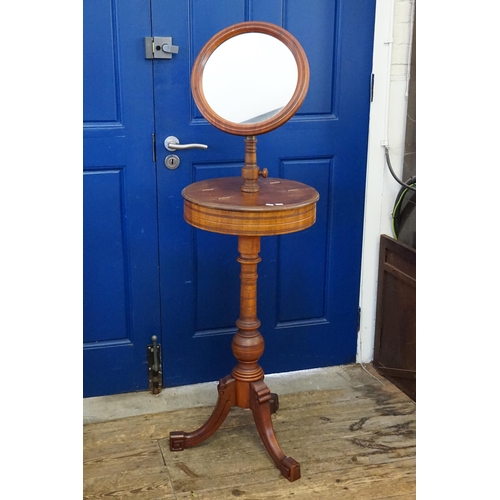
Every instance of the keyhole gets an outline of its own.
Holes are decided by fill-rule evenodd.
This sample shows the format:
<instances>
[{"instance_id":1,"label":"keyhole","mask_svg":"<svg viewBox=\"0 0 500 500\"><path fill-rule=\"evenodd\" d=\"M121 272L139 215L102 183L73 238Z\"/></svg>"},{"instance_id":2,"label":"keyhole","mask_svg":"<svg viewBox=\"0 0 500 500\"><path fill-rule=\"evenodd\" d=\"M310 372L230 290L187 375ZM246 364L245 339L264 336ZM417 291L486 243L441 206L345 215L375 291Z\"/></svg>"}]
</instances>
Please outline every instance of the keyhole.
<instances>
[{"instance_id":1,"label":"keyhole","mask_svg":"<svg viewBox=\"0 0 500 500\"><path fill-rule=\"evenodd\" d=\"M178 156L176 155L170 155L165 158L165 165L167 168L172 170L177 168L180 164L180 160Z\"/></svg>"}]
</instances>

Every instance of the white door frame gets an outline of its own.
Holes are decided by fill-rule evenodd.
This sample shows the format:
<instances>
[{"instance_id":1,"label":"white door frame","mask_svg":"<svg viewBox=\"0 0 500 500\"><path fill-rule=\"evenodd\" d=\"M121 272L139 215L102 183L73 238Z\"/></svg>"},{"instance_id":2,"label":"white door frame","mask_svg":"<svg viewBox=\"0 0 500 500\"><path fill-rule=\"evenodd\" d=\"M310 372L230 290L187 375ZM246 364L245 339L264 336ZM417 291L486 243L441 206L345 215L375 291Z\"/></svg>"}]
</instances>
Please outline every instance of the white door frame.
<instances>
[{"instance_id":1,"label":"white door frame","mask_svg":"<svg viewBox=\"0 0 500 500\"><path fill-rule=\"evenodd\" d=\"M375 23L373 60L374 92L370 113L367 169L360 297L360 329L358 335L357 363L367 363L373 360L376 313L379 250L380 234L392 235L391 224L391 215L395 198L401 186L393 179L385 163L384 144L389 147L391 163L396 174L402 178L405 135L412 32L414 22L415 0L377 0Z\"/></svg>"}]
</instances>

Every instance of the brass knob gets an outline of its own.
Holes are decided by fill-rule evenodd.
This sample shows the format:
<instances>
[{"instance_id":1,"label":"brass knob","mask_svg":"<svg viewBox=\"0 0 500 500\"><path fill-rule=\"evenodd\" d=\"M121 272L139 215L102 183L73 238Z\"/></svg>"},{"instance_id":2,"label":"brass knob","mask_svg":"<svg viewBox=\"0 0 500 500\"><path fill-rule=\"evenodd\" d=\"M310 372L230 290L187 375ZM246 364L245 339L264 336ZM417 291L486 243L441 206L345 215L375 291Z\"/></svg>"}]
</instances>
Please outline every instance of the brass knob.
<instances>
[{"instance_id":1,"label":"brass knob","mask_svg":"<svg viewBox=\"0 0 500 500\"><path fill-rule=\"evenodd\" d=\"M259 170L259 176L260 174L263 178L267 178L268 176L268 169L266 168L262 168L264 169Z\"/></svg>"}]
</instances>

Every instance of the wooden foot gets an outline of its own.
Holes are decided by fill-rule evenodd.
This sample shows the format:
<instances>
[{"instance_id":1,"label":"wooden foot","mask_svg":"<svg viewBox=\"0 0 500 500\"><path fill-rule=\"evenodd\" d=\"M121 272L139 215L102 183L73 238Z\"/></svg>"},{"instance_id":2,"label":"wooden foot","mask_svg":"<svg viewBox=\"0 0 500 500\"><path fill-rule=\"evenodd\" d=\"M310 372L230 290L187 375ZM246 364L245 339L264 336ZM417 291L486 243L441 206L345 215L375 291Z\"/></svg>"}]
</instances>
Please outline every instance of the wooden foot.
<instances>
[{"instance_id":1,"label":"wooden foot","mask_svg":"<svg viewBox=\"0 0 500 500\"><path fill-rule=\"evenodd\" d=\"M278 468L279 468L283 476L290 481L294 481L300 478L300 464L292 458L285 455L279 445L272 425L271 414L271 392L263 380L250 384L250 400L251 408L259 434L268 452Z\"/></svg>"},{"instance_id":2,"label":"wooden foot","mask_svg":"<svg viewBox=\"0 0 500 500\"><path fill-rule=\"evenodd\" d=\"M212 414L205 424L197 430L189 433L182 431L176 431L170 432L170 451L181 451L187 448L195 446L204 441L214 434L219 428L227 416L231 408L235 403L235 380L229 375L219 381L218 388L219 397L215 408Z\"/></svg>"}]
</instances>

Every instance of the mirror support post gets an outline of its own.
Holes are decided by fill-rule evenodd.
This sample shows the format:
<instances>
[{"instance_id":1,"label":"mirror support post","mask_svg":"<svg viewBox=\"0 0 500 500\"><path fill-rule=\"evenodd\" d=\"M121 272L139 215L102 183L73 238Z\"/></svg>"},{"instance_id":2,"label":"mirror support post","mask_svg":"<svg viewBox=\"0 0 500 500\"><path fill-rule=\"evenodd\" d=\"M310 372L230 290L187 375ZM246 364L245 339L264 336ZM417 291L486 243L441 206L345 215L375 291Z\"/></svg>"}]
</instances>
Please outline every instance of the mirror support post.
<instances>
[{"instance_id":1,"label":"mirror support post","mask_svg":"<svg viewBox=\"0 0 500 500\"><path fill-rule=\"evenodd\" d=\"M245 163L242 169L242 177L244 181L240 191L247 193L257 193L260 189L257 181L259 174L259 169L256 163L256 146L257 140L255 136L247 136L245 139Z\"/></svg>"},{"instance_id":2,"label":"mirror support post","mask_svg":"<svg viewBox=\"0 0 500 500\"><path fill-rule=\"evenodd\" d=\"M257 182L259 175L266 179L268 175L267 168L260 170L256 163L256 146L257 140L255 136L247 136L245 139L246 146L245 153L245 163L242 169L242 177L244 181L240 191L247 193L255 193L259 192L260 188Z\"/></svg>"}]
</instances>

